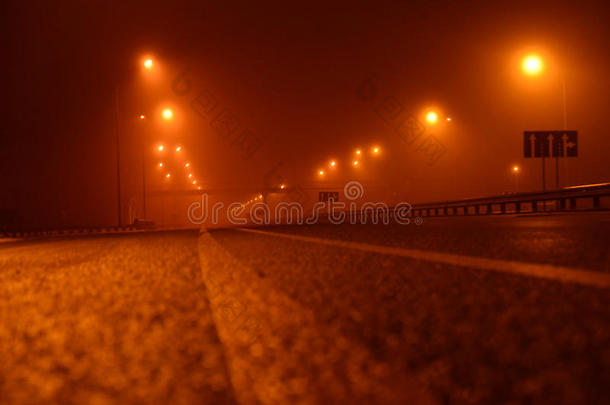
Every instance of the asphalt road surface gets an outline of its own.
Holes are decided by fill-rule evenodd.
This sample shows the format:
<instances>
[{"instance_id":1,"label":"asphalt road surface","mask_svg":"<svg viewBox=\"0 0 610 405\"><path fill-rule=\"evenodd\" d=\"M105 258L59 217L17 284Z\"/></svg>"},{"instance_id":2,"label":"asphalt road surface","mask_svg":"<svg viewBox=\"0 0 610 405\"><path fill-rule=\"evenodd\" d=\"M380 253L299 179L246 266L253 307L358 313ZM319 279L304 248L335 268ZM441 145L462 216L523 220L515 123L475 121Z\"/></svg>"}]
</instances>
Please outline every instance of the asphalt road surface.
<instances>
[{"instance_id":1,"label":"asphalt road surface","mask_svg":"<svg viewBox=\"0 0 610 405\"><path fill-rule=\"evenodd\" d=\"M363 403L480 404L607 404L610 393L610 213L553 215L443 218L426 218L422 225L346 225L280 226L252 229L157 232L40 239L0 243L0 404L45 404Z\"/></svg>"}]
</instances>

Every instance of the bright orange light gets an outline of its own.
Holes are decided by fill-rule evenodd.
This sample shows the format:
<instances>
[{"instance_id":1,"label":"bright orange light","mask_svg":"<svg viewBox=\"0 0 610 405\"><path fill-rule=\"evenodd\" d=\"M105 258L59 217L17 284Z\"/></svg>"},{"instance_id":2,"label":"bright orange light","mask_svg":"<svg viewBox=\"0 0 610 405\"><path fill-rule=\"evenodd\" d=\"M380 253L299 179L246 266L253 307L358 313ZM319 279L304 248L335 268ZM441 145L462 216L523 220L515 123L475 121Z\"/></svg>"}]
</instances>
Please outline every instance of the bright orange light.
<instances>
[{"instance_id":1,"label":"bright orange light","mask_svg":"<svg viewBox=\"0 0 610 405\"><path fill-rule=\"evenodd\" d=\"M258 196L259 199L262 199L263 197L262 193L261 195L260 193Z\"/></svg>"},{"instance_id":2,"label":"bright orange light","mask_svg":"<svg viewBox=\"0 0 610 405\"><path fill-rule=\"evenodd\" d=\"M153 60L149 58L145 60L143 64L146 69L152 69L153 65Z\"/></svg>"},{"instance_id":3,"label":"bright orange light","mask_svg":"<svg viewBox=\"0 0 610 405\"><path fill-rule=\"evenodd\" d=\"M196 179L195 181L194 179L192 182L193 185L196 185L197 183Z\"/></svg>"},{"instance_id":4,"label":"bright orange light","mask_svg":"<svg viewBox=\"0 0 610 405\"><path fill-rule=\"evenodd\" d=\"M186 162L185 165L185 167L188 167L186 168L190 167L190 163L188 162Z\"/></svg>"},{"instance_id":5,"label":"bright orange light","mask_svg":"<svg viewBox=\"0 0 610 405\"><path fill-rule=\"evenodd\" d=\"M192 178L193 176L190 172L188 175L188 178Z\"/></svg>"},{"instance_id":6,"label":"bright orange light","mask_svg":"<svg viewBox=\"0 0 610 405\"><path fill-rule=\"evenodd\" d=\"M164 146L163 145L159 145L157 149L159 150L157 151L163 151L164 150Z\"/></svg>"},{"instance_id":7,"label":"bright orange light","mask_svg":"<svg viewBox=\"0 0 610 405\"><path fill-rule=\"evenodd\" d=\"M165 120L170 120L172 119L174 114L172 110L169 108L167 108L162 111L162 115Z\"/></svg>"},{"instance_id":8,"label":"bright orange light","mask_svg":"<svg viewBox=\"0 0 610 405\"><path fill-rule=\"evenodd\" d=\"M318 174L321 176L323 176L325 174L324 170L319 170Z\"/></svg>"},{"instance_id":9,"label":"bright orange light","mask_svg":"<svg viewBox=\"0 0 610 405\"><path fill-rule=\"evenodd\" d=\"M197 189L200 190L201 190L201 186L198 186Z\"/></svg>"},{"instance_id":10,"label":"bright orange light","mask_svg":"<svg viewBox=\"0 0 610 405\"><path fill-rule=\"evenodd\" d=\"M452 120L449 116L448 118L447 116L446 121L452 121Z\"/></svg>"},{"instance_id":11,"label":"bright orange light","mask_svg":"<svg viewBox=\"0 0 610 405\"><path fill-rule=\"evenodd\" d=\"M359 162L356 160L357 161L353 161L353 166L358 166Z\"/></svg>"},{"instance_id":12,"label":"bright orange light","mask_svg":"<svg viewBox=\"0 0 610 405\"><path fill-rule=\"evenodd\" d=\"M361 150L359 149L358 149L354 152L358 155L362 154L361 153Z\"/></svg>"},{"instance_id":13,"label":"bright orange light","mask_svg":"<svg viewBox=\"0 0 610 405\"><path fill-rule=\"evenodd\" d=\"M433 111L429 111L426 115L426 121L431 124L436 124L438 120L438 115L437 113Z\"/></svg>"},{"instance_id":14,"label":"bright orange light","mask_svg":"<svg viewBox=\"0 0 610 405\"><path fill-rule=\"evenodd\" d=\"M177 152L180 152L181 150L181 146L178 146L176 149Z\"/></svg>"},{"instance_id":15,"label":"bright orange light","mask_svg":"<svg viewBox=\"0 0 610 405\"><path fill-rule=\"evenodd\" d=\"M513 172L517 173L518 171L519 173L520 169L518 166L514 166L513 168Z\"/></svg>"},{"instance_id":16,"label":"bright orange light","mask_svg":"<svg viewBox=\"0 0 610 405\"><path fill-rule=\"evenodd\" d=\"M143 114L139 116L140 121L141 120L144 120L146 118L145 115L144 116Z\"/></svg>"},{"instance_id":17,"label":"bright orange light","mask_svg":"<svg viewBox=\"0 0 610 405\"><path fill-rule=\"evenodd\" d=\"M170 173L167 173L165 177L168 179L172 176L171 175Z\"/></svg>"},{"instance_id":18,"label":"bright orange light","mask_svg":"<svg viewBox=\"0 0 610 405\"><path fill-rule=\"evenodd\" d=\"M541 73L543 69L543 62L541 58L537 55L532 54L525 57L522 62L522 68L525 73L529 75L537 75Z\"/></svg>"},{"instance_id":19,"label":"bright orange light","mask_svg":"<svg viewBox=\"0 0 610 405\"><path fill-rule=\"evenodd\" d=\"M160 162L158 166L161 168L165 167L164 166L164 163L162 162Z\"/></svg>"},{"instance_id":20,"label":"bright orange light","mask_svg":"<svg viewBox=\"0 0 610 405\"><path fill-rule=\"evenodd\" d=\"M333 167L337 166L336 165L336 163L334 160L330 162L330 166Z\"/></svg>"},{"instance_id":21,"label":"bright orange light","mask_svg":"<svg viewBox=\"0 0 610 405\"><path fill-rule=\"evenodd\" d=\"M281 184L280 187L281 190L283 190L287 187L283 184Z\"/></svg>"},{"instance_id":22,"label":"bright orange light","mask_svg":"<svg viewBox=\"0 0 610 405\"><path fill-rule=\"evenodd\" d=\"M380 151L379 147L374 147L373 149L373 153L378 154Z\"/></svg>"}]
</instances>

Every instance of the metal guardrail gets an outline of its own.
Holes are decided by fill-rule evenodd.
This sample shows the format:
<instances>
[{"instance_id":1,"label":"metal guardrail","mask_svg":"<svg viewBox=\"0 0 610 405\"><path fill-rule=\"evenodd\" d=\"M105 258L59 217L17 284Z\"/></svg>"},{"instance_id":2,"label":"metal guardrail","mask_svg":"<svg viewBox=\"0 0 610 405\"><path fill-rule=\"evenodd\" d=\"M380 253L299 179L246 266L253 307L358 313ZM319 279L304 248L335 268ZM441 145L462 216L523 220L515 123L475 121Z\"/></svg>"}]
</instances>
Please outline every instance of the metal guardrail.
<instances>
[{"instance_id":1,"label":"metal guardrail","mask_svg":"<svg viewBox=\"0 0 610 405\"><path fill-rule=\"evenodd\" d=\"M604 210L609 208L601 208L601 197L610 197L610 182L601 184L569 187L553 191L518 193L496 196L451 201L414 204L411 212L412 216L442 216L465 215L485 215L500 214L531 213L553 211L577 211L577 200L590 199L592 203L590 210Z\"/></svg>"}]
</instances>

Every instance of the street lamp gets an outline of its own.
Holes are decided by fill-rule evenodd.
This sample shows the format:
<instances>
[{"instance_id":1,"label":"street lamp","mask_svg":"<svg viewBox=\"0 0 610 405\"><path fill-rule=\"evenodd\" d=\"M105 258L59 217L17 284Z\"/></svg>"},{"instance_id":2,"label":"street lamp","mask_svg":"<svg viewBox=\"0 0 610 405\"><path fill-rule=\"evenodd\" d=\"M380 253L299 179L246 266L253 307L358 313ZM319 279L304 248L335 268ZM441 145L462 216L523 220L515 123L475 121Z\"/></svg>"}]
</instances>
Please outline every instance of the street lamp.
<instances>
[{"instance_id":1,"label":"street lamp","mask_svg":"<svg viewBox=\"0 0 610 405\"><path fill-rule=\"evenodd\" d=\"M522 62L522 68L525 73L529 75L538 75L542 72L543 68L543 60L537 55L533 54L525 57Z\"/></svg>"},{"instance_id":2,"label":"street lamp","mask_svg":"<svg viewBox=\"0 0 610 405\"><path fill-rule=\"evenodd\" d=\"M151 58L147 58L143 63L144 67L149 70L153 68L153 64L154 64L153 60Z\"/></svg>"},{"instance_id":3,"label":"street lamp","mask_svg":"<svg viewBox=\"0 0 610 405\"><path fill-rule=\"evenodd\" d=\"M522 69L524 73L530 76L538 76L544 71L544 61L539 55L531 54L524 57L522 61ZM563 123L563 129L567 131L567 112L566 89L565 78L561 75L560 77L562 90ZM559 189L559 157L555 155L556 177L556 188ZM544 156L541 160L544 168Z\"/></svg>"},{"instance_id":4,"label":"street lamp","mask_svg":"<svg viewBox=\"0 0 610 405\"><path fill-rule=\"evenodd\" d=\"M515 192L517 192L518 194L519 188L519 181L520 167L516 165L514 167L513 165L512 171L515 177Z\"/></svg>"},{"instance_id":5,"label":"street lamp","mask_svg":"<svg viewBox=\"0 0 610 405\"><path fill-rule=\"evenodd\" d=\"M426 120L428 123L433 125L437 123L438 121L438 113L437 113L434 111L429 111L426 115Z\"/></svg>"},{"instance_id":6,"label":"street lamp","mask_svg":"<svg viewBox=\"0 0 610 405\"><path fill-rule=\"evenodd\" d=\"M162 111L162 115L163 119L167 120L171 120L172 119L174 114L172 109L168 108L166 108Z\"/></svg>"}]
</instances>

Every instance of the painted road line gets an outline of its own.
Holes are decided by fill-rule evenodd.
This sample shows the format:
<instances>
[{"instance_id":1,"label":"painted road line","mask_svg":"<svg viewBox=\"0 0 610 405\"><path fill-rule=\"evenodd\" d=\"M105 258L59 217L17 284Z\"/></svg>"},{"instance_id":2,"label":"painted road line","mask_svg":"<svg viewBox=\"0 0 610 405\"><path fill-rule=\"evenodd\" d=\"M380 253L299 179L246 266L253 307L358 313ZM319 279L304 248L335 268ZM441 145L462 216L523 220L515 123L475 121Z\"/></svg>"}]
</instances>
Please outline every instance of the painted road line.
<instances>
[{"instance_id":1,"label":"painted road line","mask_svg":"<svg viewBox=\"0 0 610 405\"><path fill-rule=\"evenodd\" d=\"M424 250L389 247L364 243L325 239L289 234L257 230L253 229L239 228L238 231L277 237L294 240L345 248L381 254L399 256L413 259L477 269L522 275L558 281L574 283L601 288L610 288L610 278L609 274L582 269L534 263L520 262L444 253Z\"/></svg>"}]
</instances>

